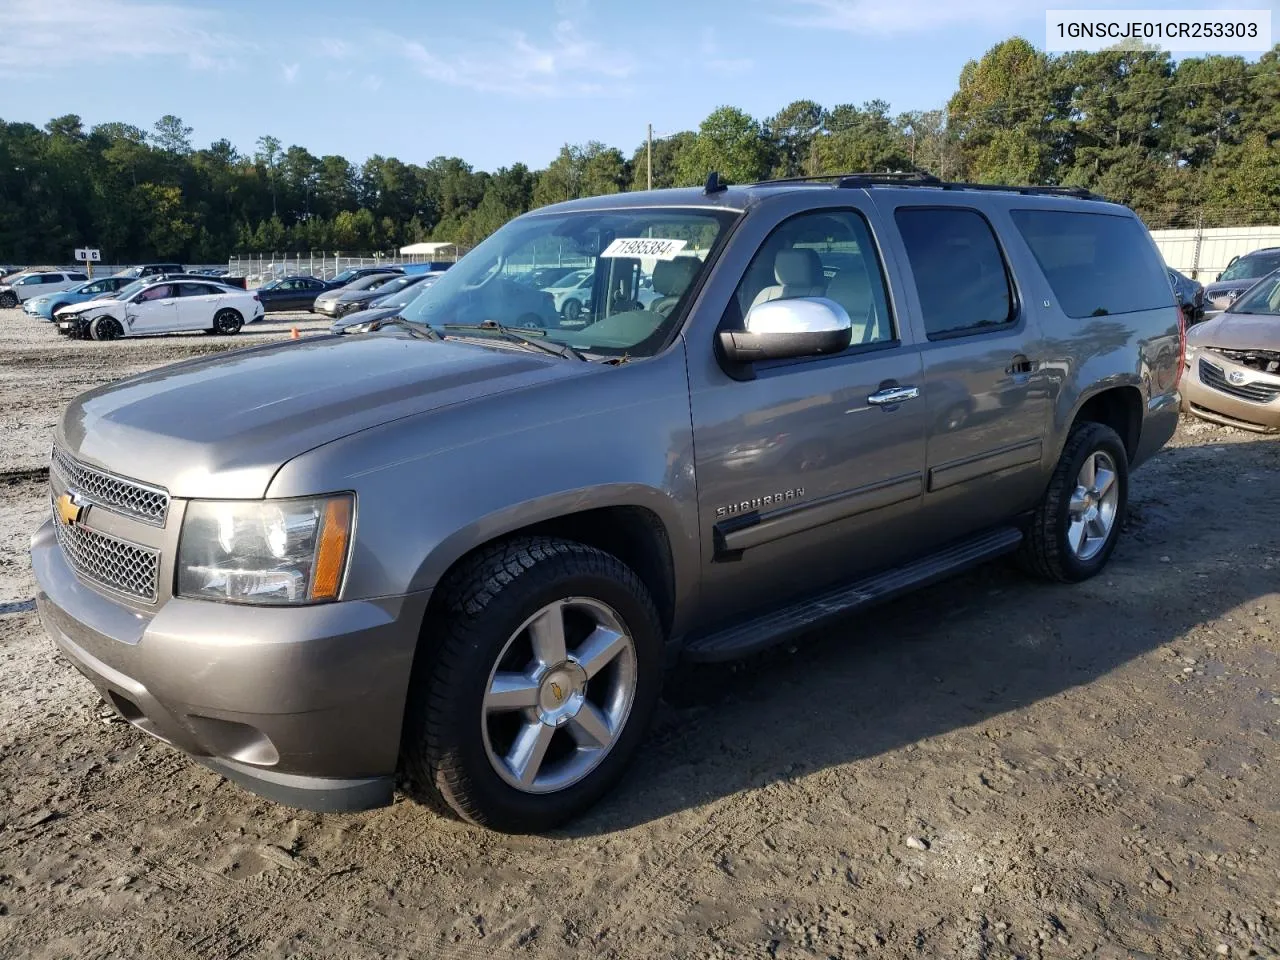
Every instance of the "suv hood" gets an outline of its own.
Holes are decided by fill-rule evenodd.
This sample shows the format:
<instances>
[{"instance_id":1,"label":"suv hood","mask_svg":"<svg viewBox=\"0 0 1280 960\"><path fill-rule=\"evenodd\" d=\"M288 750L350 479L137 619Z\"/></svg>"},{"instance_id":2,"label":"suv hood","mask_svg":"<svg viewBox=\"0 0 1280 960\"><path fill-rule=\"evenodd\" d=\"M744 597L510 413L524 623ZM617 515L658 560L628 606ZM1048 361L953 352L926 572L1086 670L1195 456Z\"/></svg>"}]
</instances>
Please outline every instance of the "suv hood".
<instances>
[{"instance_id":1,"label":"suv hood","mask_svg":"<svg viewBox=\"0 0 1280 960\"><path fill-rule=\"evenodd\" d=\"M118 474L166 487L175 497L256 498L264 496L273 475L287 461L313 448L370 427L484 396L549 380L588 373L598 366L496 347L422 340L405 335L381 333L354 337L315 337L225 353L169 366L87 392L70 403L59 426L57 441L72 454Z\"/></svg>"}]
</instances>

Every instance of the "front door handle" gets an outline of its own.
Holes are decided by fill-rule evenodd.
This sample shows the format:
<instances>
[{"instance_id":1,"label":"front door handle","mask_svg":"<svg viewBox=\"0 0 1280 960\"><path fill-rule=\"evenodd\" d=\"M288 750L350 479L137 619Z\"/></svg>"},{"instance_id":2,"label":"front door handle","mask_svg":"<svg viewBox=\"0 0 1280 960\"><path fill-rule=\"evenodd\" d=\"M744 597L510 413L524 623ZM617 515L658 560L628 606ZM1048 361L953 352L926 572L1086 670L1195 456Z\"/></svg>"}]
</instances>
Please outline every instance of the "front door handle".
<instances>
[{"instance_id":1,"label":"front door handle","mask_svg":"<svg viewBox=\"0 0 1280 960\"><path fill-rule=\"evenodd\" d=\"M900 386L881 389L867 397L867 402L874 405L881 406L893 405L919 397L919 389L914 386Z\"/></svg>"},{"instance_id":2,"label":"front door handle","mask_svg":"<svg viewBox=\"0 0 1280 960\"><path fill-rule=\"evenodd\" d=\"M1037 365L1035 361L1031 360L1024 355L1019 354L1014 356L1011 365L1006 369L1006 373L1012 376L1033 373Z\"/></svg>"}]
</instances>

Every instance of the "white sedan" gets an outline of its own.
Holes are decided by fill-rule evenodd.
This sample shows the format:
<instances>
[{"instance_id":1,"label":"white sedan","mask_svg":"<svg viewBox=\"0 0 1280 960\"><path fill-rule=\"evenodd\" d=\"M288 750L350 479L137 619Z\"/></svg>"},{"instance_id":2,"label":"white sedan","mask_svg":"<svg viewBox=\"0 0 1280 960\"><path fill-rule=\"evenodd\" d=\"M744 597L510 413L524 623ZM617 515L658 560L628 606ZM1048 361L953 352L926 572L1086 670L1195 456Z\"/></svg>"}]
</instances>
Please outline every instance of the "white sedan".
<instances>
[{"instance_id":1,"label":"white sedan","mask_svg":"<svg viewBox=\"0 0 1280 960\"><path fill-rule=\"evenodd\" d=\"M55 318L60 332L74 337L98 340L112 340L122 337L192 331L229 335L237 333L243 325L261 319L265 309L256 294L210 282L170 280L152 284L123 300L96 300L70 306L58 311Z\"/></svg>"}]
</instances>

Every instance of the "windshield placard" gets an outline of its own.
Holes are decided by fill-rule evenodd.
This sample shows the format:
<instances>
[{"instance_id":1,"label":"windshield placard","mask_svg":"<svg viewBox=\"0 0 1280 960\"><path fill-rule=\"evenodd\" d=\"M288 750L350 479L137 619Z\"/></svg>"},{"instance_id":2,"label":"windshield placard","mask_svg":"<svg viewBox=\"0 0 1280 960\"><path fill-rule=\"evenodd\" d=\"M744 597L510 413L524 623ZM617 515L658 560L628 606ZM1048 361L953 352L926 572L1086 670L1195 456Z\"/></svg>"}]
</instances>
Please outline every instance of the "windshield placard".
<instances>
[{"instance_id":1,"label":"windshield placard","mask_svg":"<svg viewBox=\"0 0 1280 960\"><path fill-rule=\"evenodd\" d=\"M645 238L618 238L611 242L607 248L599 255L603 258L636 258L645 257L661 260L673 260L687 244L687 240L679 239Z\"/></svg>"}]
</instances>

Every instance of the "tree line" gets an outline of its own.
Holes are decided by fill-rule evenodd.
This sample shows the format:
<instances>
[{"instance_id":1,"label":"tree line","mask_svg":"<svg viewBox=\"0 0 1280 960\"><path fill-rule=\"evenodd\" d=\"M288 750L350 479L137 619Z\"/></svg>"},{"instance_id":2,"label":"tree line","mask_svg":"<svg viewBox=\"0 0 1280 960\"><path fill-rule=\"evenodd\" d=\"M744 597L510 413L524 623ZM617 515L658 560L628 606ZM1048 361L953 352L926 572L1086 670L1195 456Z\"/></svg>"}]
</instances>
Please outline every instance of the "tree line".
<instances>
[{"instance_id":1,"label":"tree line","mask_svg":"<svg viewBox=\"0 0 1280 960\"><path fill-rule=\"evenodd\" d=\"M653 142L652 186L700 185L712 169L730 183L844 171L922 170L946 179L1081 186L1132 206L1153 226L1188 226L1208 216L1227 225L1275 222L1280 214L1280 45L1252 63L1231 55L1174 60L1166 53L1135 49L1049 55L1014 37L963 67L956 90L943 109L896 113L882 99L827 107L813 100L795 101L764 120L729 105L714 110L698 127ZM98 245L108 260L170 259L215 263L236 252L383 251L420 240L446 240L467 248L528 209L581 196L645 189L650 174L644 142L629 153L596 141L564 147L543 171L518 163L486 173L459 158L440 156L419 165L375 154L357 166L340 155L319 156L266 135L248 155L223 138L197 150L182 119L165 115L150 132L121 122L86 127L77 115L65 115L44 125L0 121L0 260L63 262L75 246Z\"/></svg>"}]
</instances>

